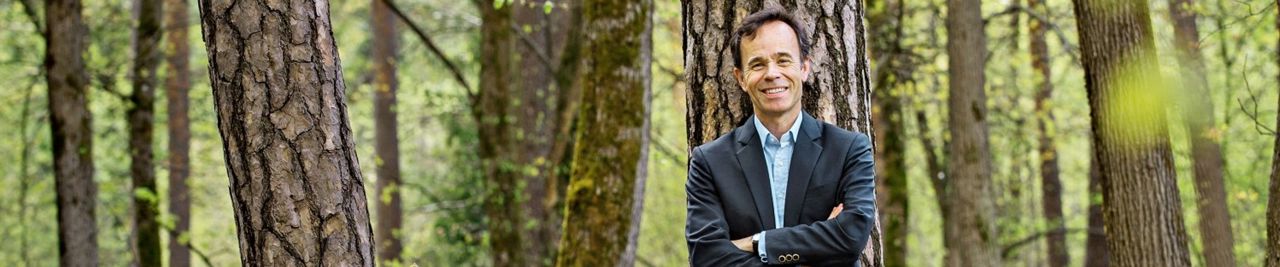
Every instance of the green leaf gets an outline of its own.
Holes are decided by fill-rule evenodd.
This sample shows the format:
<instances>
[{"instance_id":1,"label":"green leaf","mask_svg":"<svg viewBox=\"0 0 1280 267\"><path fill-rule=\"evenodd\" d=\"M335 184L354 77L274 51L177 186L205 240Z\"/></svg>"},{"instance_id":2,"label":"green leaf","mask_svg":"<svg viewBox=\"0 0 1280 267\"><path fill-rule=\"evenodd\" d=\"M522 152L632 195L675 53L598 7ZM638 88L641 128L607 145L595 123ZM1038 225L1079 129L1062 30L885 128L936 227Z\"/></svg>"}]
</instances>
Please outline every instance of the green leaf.
<instances>
[{"instance_id":1,"label":"green leaf","mask_svg":"<svg viewBox=\"0 0 1280 267\"><path fill-rule=\"evenodd\" d=\"M550 14L554 7L554 3L551 1L545 1L543 5L543 8L544 14Z\"/></svg>"}]
</instances>

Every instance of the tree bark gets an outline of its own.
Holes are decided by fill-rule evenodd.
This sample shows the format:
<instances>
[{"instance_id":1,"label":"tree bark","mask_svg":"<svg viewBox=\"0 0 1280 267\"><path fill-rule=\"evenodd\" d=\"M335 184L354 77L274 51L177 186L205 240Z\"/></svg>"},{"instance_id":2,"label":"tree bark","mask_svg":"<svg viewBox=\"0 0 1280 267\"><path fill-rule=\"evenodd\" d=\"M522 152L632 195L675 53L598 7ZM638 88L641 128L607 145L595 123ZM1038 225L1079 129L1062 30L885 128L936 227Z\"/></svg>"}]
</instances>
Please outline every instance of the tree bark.
<instances>
[{"instance_id":1,"label":"tree bark","mask_svg":"<svg viewBox=\"0 0 1280 267\"><path fill-rule=\"evenodd\" d=\"M557 258L557 266L634 266L635 235L641 221L637 211L643 201L643 186L647 172L652 46L651 38L653 2L648 0L628 1L600 0L585 0L582 10L584 22L583 71L577 82L583 90L573 162L572 177L568 188L563 233Z\"/></svg>"},{"instance_id":2,"label":"tree bark","mask_svg":"<svg viewBox=\"0 0 1280 267\"><path fill-rule=\"evenodd\" d=\"M1265 263L1267 267L1280 267L1280 133L1275 133L1275 137L1272 167L1270 178L1269 196L1267 212L1267 230L1268 234L1266 249L1266 255ZM1280 30L1280 8L1277 12L1276 29ZM1277 66L1280 66L1280 47L1276 49L1277 62ZM1280 129L1280 117L1277 117L1277 129ZM1275 4L1280 5L1280 0L1277 0ZM1280 81L1279 75L1277 80Z\"/></svg>"},{"instance_id":3,"label":"tree bark","mask_svg":"<svg viewBox=\"0 0 1280 267\"><path fill-rule=\"evenodd\" d=\"M154 132L156 71L161 59L160 41L162 33L163 0L140 0L137 6L138 24L135 29L134 52L134 64L130 72L133 90L128 99L127 120L129 131L130 168L134 205L135 260L139 266L160 266L162 253L160 243L160 231L157 219L159 204L159 196L156 186L156 178L153 161L153 150L152 143Z\"/></svg>"},{"instance_id":4,"label":"tree bark","mask_svg":"<svg viewBox=\"0 0 1280 267\"><path fill-rule=\"evenodd\" d=\"M330 24L328 0L318 0L313 3L296 3L219 0L200 0L201 21L210 64L209 69L231 189L231 197L236 219L242 264L249 266L374 266L373 242L364 187L346 111L345 92L336 45Z\"/></svg>"},{"instance_id":5,"label":"tree bark","mask_svg":"<svg viewBox=\"0 0 1280 267\"><path fill-rule=\"evenodd\" d=\"M165 4L168 23L167 37L171 53L167 58L168 65L166 87L169 145L169 212L175 217L174 226L168 248L169 252L169 267L185 267L190 265L191 259L190 251L186 245L189 244L188 232L190 225L190 191L187 182L190 172L190 137L189 102L190 78L188 30L187 0L169 0Z\"/></svg>"},{"instance_id":6,"label":"tree bark","mask_svg":"<svg viewBox=\"0 0 1280 267\"><path fill-rule=\"evenodd\" d=\"M527 245L522 231L526 219L523 211L512 207L520 204L522 189L519 185L523 166L518 164L519 144L516 140L515 117L517 104L512 96L521 91L520 83L514 81L522 81L514 51L517 39L512 30L512 4L508 3L497 6L491 1L475 1L481 12L481 31L480 80L477 104L473 110L480 138L479 154L484 166L486 195L483 203L488 223L489 242L494 266L524 266L529 264L526 257Z\"/></svg>"},{"instance_id":7,"label":"tree bark","mask_svg":"<svg viewBox=\"0 0 1280 267\"><path fill-rule=\"evenodd\" d=\"M1205 264L1209 266L1235 266L1233 230L1227 205L1223 177L1223 168L1224 162L1221 148L1217 140L1221 138L1213 114L1214 106L1211 100L1204 62L1200 47L1200 39L1196 22L1197 16L1194 11L1188 10L1194 4L1194 0L1171 0L1168 5L1174 25L1175 39L1174 45L1176 49L1185 93L1180 93L1182 117L1190 134L1196 191L1198 196L1197 207L1200 213L1199 225Z\"/></svg>"},{"instance_id":8,"label":"tree bark","mask_svg":"<svg viewBox=\"0 0 1280 267\"><path fill-rule=\"evenodd\" d=\"M1150 103L1166 103L1160 82L1147 0L1106 1L1102 0L1075 0L1074 4L1079 30L1094 137L1094 151L1102 172L1103 213L1112 262L1119 266L1190 266L1180 198L1178 194L1164 106Z\"/></svg>"},{"instance_id":9,"label":"tree bark","mask_svg":"<svg viewBox=\"0 0 1280 267\"><path fill-rule=\"evenodd\" d=\"M908 222L910 215L908 180L905 158L906 146L902 88L912 82L912 72L914 68L908 54L902 46L904 20L908 19L902 1L894 0L880 0L867 2L868 19L873 35L880 37L871 39L871 51L876 65L874 69L875 85L880 89L874 91L874 108L877 112L873 113L876 146L877 200L884 224L884 262L886 266L905 266L907 261L907 236L909 232Z\"/></svg>"},{"instance_id":10,"label":"tree bark","mask_svg":"<svg viewBox=\"0 0 1280 267\"><path fill-rule=\"evenodd\" d=\"M693 0L682 2L684 62L687 85L687 114L686 118L689 149L708 142L742 125L752 114L750 99L739 88L733 76L733 59L729 47L732 33L741 19L767 5L778 5L795 15L802 23L812 42L810 57L815 67L803 88L803 109L817 118L848 130L866 133L876 140L871 125L871 110L870 63L866 55L867 29L863 21L866 11L861 0L820 1L816 0L779 1L771 0L745 0L739 1ZM883 266L878 215L877 225L862 256L862 266Z\"/></svg>"},{"instance_id":11,"label":"tree bark","mask_svg":"<svg viewBox=\"0 0 1280 267\"><path fill-rule=\"evenodd\" d=\"M1087 231L1086 244L1085 261L1084 266L1089 267L1105 267L1110 266L1111 253L1107 243L1102 211L1102 187L1101 189L1102 175L1098 161L1095 155L1091 157L1088 185Z\"/></svg>"},{"instance_id":12,"label":"tree bark","mask_svg":"<svg viewBox=\"0 0 1280 267\"><path fill-rule=\"evenodd\" d=\"M984 90L984 70L986 50L986 42L979 0L947 0L947 18L946 16L948 65L950 94L948 104L950 108L948 126L952 137L948 144L947 173L948 182L945 197L950 204L947 210L944 233L947 250L946 266L999 266L1001 258L998 252L994 213L995 209L990 172L990 154L988 146L986 116L986 96Z\"/></svg>"},{"instance_id":13,"label":"tree bark","mask_svg":"<svg viewBox=\"0 0 1280 267\"><path fill-rule=\"evenodd\" d=\"M1035 99L1035 116L1039 138L1040 174L1041 178L1042 208L1044 219L1050 229L1065 228L1062 206L1062 186L1055 142L1055 125L1051 100L1053 93L1052 73L1050 67L1050 58L1046 40L1047 26L1048 22L1033 18L1029 21L1030 35L1030 50L1033 68L1037 78L1038 88ZM1065 231L1055 231L1047 235L1047 262L1050 267L1058 267L1067 266L1070 260L1065 239ZM1027 0L1027 8L1038 14L1046 14L1049 10L1041 0Z\"/></svg>"},{"instance_id":14,"label":"tree bark","mask_svg":"<svg viewBox=\"0 0 1280 267\"><path fill-rule=\"evenodd\" d=\"M374 102L375 142L376 190L376 213L378 220L375 230L378 258L385 264L397 263L402 249L399 233L402 226L401 193L400 189L401 177L397 128L397 107L396 93L398 86L396 70L396 60L398 48L398 36L395 25L395 17L383 0L371 0L372 53L374 85L373 96Z\"/></svg>"},{"instance_id":15,"label":"tree bark","mask_svg":"<svg viewBox=\"0 0 1280 267\"><path fill-rule=\"evenodd\" d=\"M93 173L91 117L87 105L88 78L83 57L86 47L88 31L81 18L82 6L80 0L46 0L45 5L45 23L47 29L44 33L46 42L44 66L48 91L48 106L50 110L51 139L53 143L54 171L57 204L59 256L61 266L98 266L95 208L97 189L93 179Z\"/></svg>"}]
</instances>

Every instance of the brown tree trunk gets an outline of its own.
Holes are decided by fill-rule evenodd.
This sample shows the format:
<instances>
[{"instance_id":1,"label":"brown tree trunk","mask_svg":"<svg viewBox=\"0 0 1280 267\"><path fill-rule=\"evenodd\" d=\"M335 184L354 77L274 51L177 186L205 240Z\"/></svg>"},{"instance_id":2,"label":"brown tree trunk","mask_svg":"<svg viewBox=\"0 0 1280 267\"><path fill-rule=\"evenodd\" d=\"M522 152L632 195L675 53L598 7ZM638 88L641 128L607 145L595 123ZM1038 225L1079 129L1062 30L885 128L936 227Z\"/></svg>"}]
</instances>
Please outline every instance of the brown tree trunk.
<instances>
[{"instance_id":1,"label":"brown tree trunk","mask_svg":"<svg viewBox=\"0 0 1280 267\"><path fill-rule=\"evenodd\" d=\"M1168 5L1174 24L1175 40L1174 45L1176 49L1185 93L1180 93L1182 117L1190 134L1196 191L1198 196L1197 207L1200 213L1199 225L1205 264L1209 266L1235 266L1234 239L1226 199L1223 177L1223 155L1216 136L1219 135L1213 114L1214 106L1211 100L1203 57L1201 52L1195 12L1187 9L1194 5L1193 0L1171 0Z\"/></svg>"},{"instance_id":2,"label":"brown tree trunk","mask_svg":"<svg viewBox=\"0 0 1280 267\"><path fill-rule=\"evenodd\" d=\"M947 249L946 266L1000 266L1001 259L998 253L994 211L995 207L992 195L986 116L986 99L984 89L984 64L986 52L986 42L979 0L947 0L947 18L946 16L948 65L950 94L948 104L950 108L948 126L952 138L948 144L947 171L947 188L945 197L949 203L944 228L945 244Z\"/></svg>"},{"instance_id":3,"label":"brown tree trunk","mask_svg":"<svg viewBox=\"0 0 1280 267\"><path fill-rule=\"evenodd\" d=\"M1280 133L1275 133L1275 137L1272 167L1270 179L1269 198L1267 212L1267 238L1265 266L1270 267L1280 267ZM1277 10L1276 30L1280 30L1280 9ZM1276 49L1277 62L1277 66L1280 66L1280 48ZM1277 129L1280 129L1280 117L1277 117ZM1280 0L1277 0L1275 4L1280 5Z\"/></svg>"},{"instance_id":4,"label":"brown tree trunk","mask_svg":"<svg viewBox=\"0 0 1280 267\"><path fill-rule=\"evenodd\" d=\"M185 267L190 265L191 259L190 251L186 245L190 243L189 238L182 238L189 230L191 218L190 211L190 191L187 182L190 172L190 122L188 113L189 107L190 74L189 57L187 1L183 0L168 0L165 5L168 23L167 37L171 53L167 58L169 75L166 82L166 94L169 142L169 211L175 219L169 244L169 267Z\"/></svg>"},{"instance_id":5,"label":"brown tree trunk","mask_svg":"<svg viewBox=\"0 0 1280 267\"><path fill-rule=\"evenodd\" d=\"M200 0L202 26L209 57L210 76L230 180L231 198L236 218L242 264L249 266L288 266L305 265L374 266L374 250L365 192L346 109L345 92L336 45L330 24L328 1L318 0L312 5L287 5L282 2L263 3L226 0Z\"/></svg>"},{"instance_id":6,"label":"brown tree trunk","mask_svg":"<svg viewBox=\"0 0 1280 267\"><path fill-rule=\"evenodd\" d=\"M479 154L484 166L486 194L484 201L484 208L488 222L488 232L491 252L494 266L526 266L528 262L525 254L528 249L522 230L527 220L522 209L511 207L520 205L521 193L519 185L523 166L518 164L519 144L516 140L515 117L517 104L512 96L521 91L519 65L514 53L517 38L512 31L512 4L497 6L493 2L477 1L476 5L481 11L482 22L481 27L480 83L477 103L473 111L480 138Z\"/></svg>"},{"instance_id":7,"label":"brown tree trunk","mask_svg":"<svg viewBox=\"0 0 1280 267\"><path fill-rule=\"evenodd\" d=\"M370 0L371 4L372 54L374 85L373 95L374 101L375 145L375 165L377 178L375 186L377 226L375 227L376 249L379 260L388 265L398 261L402 248L401 240L397 235L402 225L400 164L397 128L397 108L396 93L398 85L395 65L398 47L398 36L395 25L395 17L383 0Z\"/></svg>"},{"instance_id":8,"label":"brown tree trunk","mask_svg":"<svg viewBox=\"0 0 1280 267\"><path fill-rule=\"evenodd\" d=\"M556 266L634 266L634 242L640 220L637 210L643 201L644 183L647 172L652 44L651 38L653 2L648 0L628 1L600 0L585 0L582 9L584 31L583 72L577 82L583 91L573 162L572 178L566 193L566 211Z\"/></svg>"},{"instance_id":9,"label":"brown tree trunk","mask_svg":"<svg viewBox=\"0 0 1280 267\"><path fill-rule=\"evenodd\" d=\"M876 144L877 201L884 225L884 262L886 266L905 266L907 261L907 236L909 232L908 222L910 215L907 169L904 155L906 151L905 120L902 104L903 99L902 90L911 80L913 67L906 50L902 49L903 27L907 18L903 2L896 0L879 0L867 2L868 19L873 35L880 37L871 39L871 53L876 64L874 71L875 85L880 90L874 90L874 109L878 111L873 113Z\"/></svg>"},{"instance_id":10,"label":"brown tree trunk","mask_svg":"<svg viewBox=\"0 0 1280 267\"><path fill-rule=\"evenodd\" d=\"M1102 211L1102 190L1101 185L1102 179L1102 175L1096 155L1091 157L1088 185L1087 231L1085 259L1084 266L1089 267L1105 267L1110 266L1111 253L1107 243Z\"/></svg>"},{"instance_id":11,"label":"brown tree trunk","mask_svg":"<svg viewBox=\"0 0 1280 267\"><path fill-rule=\"evenodd\" d=\"M156 71L161 59L160 40L162 33L163 0L140 0L138 6L138 24L135 31L134 50L135 61L130 73L133 90L129 97L127 113L127 122L129 129L130 171L132 179L134 215L135 250L135 260L139 266L161 266L160 228L157 220L159 195L156 189L156 178L153 162L153 150L152 143L154 131L155 88L157 84Z\"/></svg>"},{"instance_id":12,"label":"brown tree trunk","mask_svg":"<svg viewBox=\"0 0 1280 267\"><path fill-rule=\"evenodd\" d=\"M1053 94L1053 88L1048 47L1046 42L1047 22L1034 18L1029 21L1030 35L1030 46L1032 65L1037 78L1038 88L1035 99L1035 117L1038 129L1042 202L1041 206L1044 218L1049 228L1058 229L1065 229L1062 206L1062 189L1054 132L1054 119L1052 105L1050 101ZM1050 267L1058 267L1067 266L1070 260L1065 239L1065 231L1055 231L1047 235L1047 262ZM1027 8L1038 14L1046 14L1049 10L1041 0L1027 0ZM1049 15L1042 16L1047 19Z\"/></svg>"},{"instance_id":13,"label":"brown tree trunk","mask_svg":"<svg viewBox=\"0 0 1280 267\"><path fill-rule=\"evenodd\" d=\"M812 42L810 58L816 68L804 85L803 100L804 110L819 119L849 130L863 132L875 138L871 125L871 110L870 63L866 55L867 31L863 18L866 13L861 0L840 0L834 1L800 0L794 1L754 0L726 3L714 0L682 1L685 78L687 85L687 130L690 149L721 136L745 122L753 114L749 98L740 90L733 76L733 57L728 46L732 33L742 18L766 5L778 5L795 15L804 24ZM883 266L879 218L862 257L862 266Z\"/></svg>"},{"instance_id":14,"label":"brown tree trunk","mask_svg":"<svg viewBox=\"0 0 1280 267\"><path fill-rule=\"evenodd\" d=\"M1112 262L1119 266L1190 266L1180 198L1178 194L1164 106L1150 103L1163 103L1160 81L1147 0L1106 1L1102 0L1075 0L1074 4L1079 30L1094 137L1094 151L1102 172L1103 213Z\"/></svg>"},{"instance_id":15,"label":"brown tree trunk","mask_svg":"<svg viewBox=\"0 0 1280 267\"><path fill-rule=\"evenodd\" d=\"M88 33L81 16L82 6L80 0L46 0L45 5L45 26L46 54L44 63L48 93L48 103L53 147L55 187L57 192L59 257L61 266L98 266L95 208L97 189L93 179L91 116L87 106L88 79L82 54L86 48Z\"/></svg>"}]
</instances>

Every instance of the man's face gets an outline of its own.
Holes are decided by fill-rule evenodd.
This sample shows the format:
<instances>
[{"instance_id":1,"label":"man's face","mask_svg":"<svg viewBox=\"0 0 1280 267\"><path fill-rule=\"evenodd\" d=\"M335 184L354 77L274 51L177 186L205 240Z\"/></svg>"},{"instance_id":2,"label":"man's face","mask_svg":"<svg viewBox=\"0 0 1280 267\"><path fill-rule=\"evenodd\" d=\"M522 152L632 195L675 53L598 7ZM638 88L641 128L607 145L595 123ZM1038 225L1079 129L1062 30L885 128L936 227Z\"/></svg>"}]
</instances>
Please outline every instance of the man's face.
<instances>
[{"instance_id":1,"label":"man's face","mask_svg":"<svg viewBox=\"0 0 1280 267\"><path fill-rule=\"evenodd\" d=\"M752 38L743 38L741 46L743 69L735 69L734 74L740 86L749 96L758 115L779 116L784 114L797 113L801 107L799 103L802 96L802 86L810 71L809 61L801 57L796 34L786 23L778 21L770 21L759 27Z\"/></svg>"}]
</instances>

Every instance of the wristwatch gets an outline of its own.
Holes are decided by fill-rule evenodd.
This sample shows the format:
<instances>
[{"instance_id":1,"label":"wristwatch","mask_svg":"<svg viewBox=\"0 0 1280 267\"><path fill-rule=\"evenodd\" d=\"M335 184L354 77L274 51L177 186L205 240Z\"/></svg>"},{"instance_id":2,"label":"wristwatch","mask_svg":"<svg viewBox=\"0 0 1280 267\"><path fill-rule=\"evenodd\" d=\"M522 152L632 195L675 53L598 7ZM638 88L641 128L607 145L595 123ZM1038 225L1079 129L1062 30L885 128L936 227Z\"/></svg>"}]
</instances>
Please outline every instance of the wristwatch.
<instances>
[{"instance_id":1,"label":"wristwatch","mask_svg":"<svg viewBox=\"0 0 1280 267\"><path fill-rule=\"evenodd\" d=\"M752 251L754 252L758 252L758 246L760 234L756 234L751 237L752 245Z\"/></svg>"}]
</instances>

